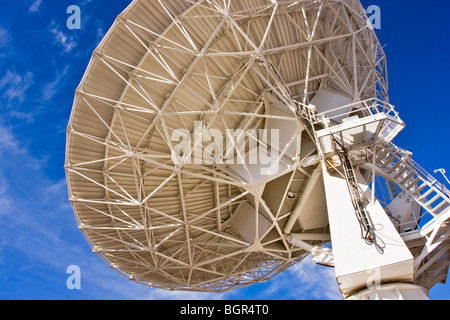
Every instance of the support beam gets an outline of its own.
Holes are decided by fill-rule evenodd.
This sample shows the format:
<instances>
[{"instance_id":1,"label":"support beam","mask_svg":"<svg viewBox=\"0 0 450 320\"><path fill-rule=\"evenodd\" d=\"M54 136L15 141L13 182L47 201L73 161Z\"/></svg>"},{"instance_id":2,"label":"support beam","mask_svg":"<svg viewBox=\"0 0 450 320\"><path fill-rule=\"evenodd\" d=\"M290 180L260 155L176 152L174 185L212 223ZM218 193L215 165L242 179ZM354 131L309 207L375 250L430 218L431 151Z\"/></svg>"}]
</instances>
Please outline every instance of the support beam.
<instances>
[{"instance_id":1,"label":"support beam","mask_svg":"<svg viewBox=\"0 0 450 320\"><path fill-rule=\"evenodd\" d=\"M373 244L369 245L361 236L361 227L355 212L345 178L336 173L325 171L323 174L333 248L336 276L344 299L367 287L374 281L380 284L393 281L404 282L414 282L413 256L386 214L384 210L377 201L373 207L370 202L366 202L365 209L371 222L375 226ZM362 190L366 189L368 184L357 170L356 179Z\"/></svg>"},{"instance_id":2,"label":"support beam","mask_svg":"<svg viewBox=\"0 0 450 320\"><path fill-rule=\"evenodd\" d=\"M309 197L321 175L321 163L314 171L305 188L301 196L293 210L289 219L285 227L284 228L284 232L287 234L291 233L293 227L295 223L299 217L309 199Z\"/></svg>"}]
</instances>

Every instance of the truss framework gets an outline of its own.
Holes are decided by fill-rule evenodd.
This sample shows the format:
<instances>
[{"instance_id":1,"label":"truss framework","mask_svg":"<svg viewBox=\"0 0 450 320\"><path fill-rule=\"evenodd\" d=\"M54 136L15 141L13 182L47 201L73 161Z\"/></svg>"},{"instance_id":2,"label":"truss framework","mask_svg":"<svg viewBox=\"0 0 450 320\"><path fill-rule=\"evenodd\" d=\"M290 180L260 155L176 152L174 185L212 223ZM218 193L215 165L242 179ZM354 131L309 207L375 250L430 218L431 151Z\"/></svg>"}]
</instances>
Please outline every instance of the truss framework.
<instances>
[{"instance_id":1,"label":"truss framework","mask_svg":"<svg viewBox=\"0 0 450 320\"><path fill-rule=\"evenodd\" d=\"M171 137L176 130L183 129L193 134L196 120L204 123L204 130L262 129L269 120L293 120L268 114L266 96L270 94L296 112L296 106L306 106L322 87L349 97L355 102L374 98L388 103L388 89L385 54L373 31L367 28L367 16L359 1L320 0L316 1L232 0L135 0L116 20L111 29L96 50L77 90L67 133L66 168L70 199L80 228L96 253L113 268L130 279L149 286L167 289L212 291L220 292L269 279L303 259L308 252L289 243L283 230L297 200L305 189L317 165L318 153L311 136L298 118L298 133L290 138L279 159L286 164L285 169L259 183L244 180L229 167L186 163L191 153L178 160L173 158L176 142ZM232 224L233 216L244 202L254 207L255 230L259 231L260 216L264 216L269 226L260 233L255 231L255 239L246 240ZM327 222L309 231L297 222L291 230L304 233L309 244L322 245L329 234ZM282 201L274 204L263 191L280 179L286 180L280 193ZM289 159L285 154L289 146L297 144L297 157ZM203 142L192 147L205 151L211 142ZM250 168L244 164L244 170L249 174Z\"/></svg>"}]
</instances>

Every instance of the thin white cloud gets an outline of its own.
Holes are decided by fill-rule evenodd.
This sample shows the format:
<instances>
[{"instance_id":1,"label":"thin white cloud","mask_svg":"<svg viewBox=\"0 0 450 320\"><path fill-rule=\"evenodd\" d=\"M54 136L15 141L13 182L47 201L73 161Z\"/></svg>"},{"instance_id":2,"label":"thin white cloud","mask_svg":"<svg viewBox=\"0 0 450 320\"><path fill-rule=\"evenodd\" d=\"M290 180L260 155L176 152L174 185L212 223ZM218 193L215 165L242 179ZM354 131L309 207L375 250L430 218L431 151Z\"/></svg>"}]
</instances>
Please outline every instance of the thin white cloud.
<instances>
[{"instance_id":1,"label":"thin white cloud","mask_svg":"<svg viewBox=\"0 0 450 320\"><path fill-rule=\"evenodd\" d=\"M104 28L104 23L103 21L99 19L95 19L94 22L95 27L97 31L96 40L95 39L96 44L100 42L104 37L106 34Z\"/></svg>"},{"instance_id":2,"label":"thin white cloud","mask_svg":"<svg viewBox=\"0 0 450 320\"><path fill-rule=\"evenodd\" d=\"M3 98L9 100L7 101L11 103L13 100L17 100L20 104L25 98L25 94L28 89L33 83L33 75L31 72L27 72L23 75L17 73L9 70L8 69L6 73L0 80L0 90L3 90Z\"/></svg>"},{"instance_id":3,"label":"thin white cloud","mask_svg":"<svg viewBox=\"0 0 450 320\"><path fill-rule=\"evenodd\" d=\"M7 30L0 26L0 48L7 47L9 45L10 37L7 31Z\"/></svg>"},{"instance_id":4,"label":"thin white cloud","mask_svg":"<svg viewBox=\"0 0 450 320\"><path fill-rule=\"evenodd\" d=\"M149 292L145 299L148 300L215 300L217 297L217 295L213 293L201 292L177 291L170 291L159 289L152 289L148 288Z\"/></svg>"},{"instance_id":5,"label":"thin white cloud","mask_svg":"<svg viewBox=\"0 0 450 320\"><path fill-rule=\"evenodd\" d=\"M312 261L310 254L309 256L288 270L288 278L291 284L285 287L286 288L291 291L291 294L299 299L337 300L343 300L336 280L334 268L321 266Z\"/></svg>"},{"instance_id":6,"label":"thin white cloud","mask_svg":"<svg viewBox=\"0 0 450 320\"><path fill-rule=\"evenodd\" d=\"M50 100L54 97L57 92L57 88L59 84L62 79L67 73L70 67L66 66L63 70L59 72L54 80L45 84L42 91L42 100L45 102Z\"/></svg>"},{"instance_id":7,"label":"thin white cloud","mask_svg":"<svg viewBox=\"0 0 450 320\"><path fill-rule=\"evenodd\" d=\"M19 156L24 156L26 152L22 145L15 135L12 133L11 128L4 125L0 124L0 162L2 165L0 169L3 169L7 162L12 158ZM2 170L0 170L0 216L6 214L12 207L13 203L7 178L3 175Z\"/></svg>"},{"instance_id":8,"label":"thin white cloud","mask_svg":"<svg viewBox=\"0 0 450 320\"><path fill-rule=\"evenodd\" d=\"M73 36L69 36L62 32L58 25L53 21L52 21L49 27L49 31L53 36L54 42L58 44L63 48L63 52L65 53L69 53L77 46L77 42L74 38Z\"/></svg>"},{"instance_id":9,"label":"thin white cloud","mask_svg":"<svg viewBox=\"0 0 450 320\"><path fill-rule=\"evenodd\" d=\"M11 199L7 191L7 183L5 178L1 175L0 176L0 216L6 212L11 208Z\"/></svg>"},{"instance_id":10,"label":"thin white cloud","mask_svg":"<svg viewBox=\"0 0 450 320\"><path fill-rule=\"evenodd\" d=\"M19 144L18 142L10 131L9 129L4 126L0 125L0 155L4 152L10 152L11 150L15 151L19 150Z\"/></svg>"},{"instance_id":11,"label":"thin white cloud","mask_svg":"<svg viewBox=\"0 0 450 320\"><path fill-rule=\"evenodd\" d=\"M26 163L27 169L31 171L36 170L40 170L43 164L44 164L44 160L35 158L30 155L28 149L29 142L28 137L25 138L13 132L12 127L0 123L0 162L3 166L0 166L0 172L11 164L15 165L18 163Z\"/></svg>"},{"instance_id":12,"label":"thin white cloud","mask_svg":"<svg viewBox=\"0 0 450 320\"><path fill-rule=\"evenodd\" d=\"M35 0L32 4L28 10L30 12L34 13L39 11L39 8L42 2L42 0Z\"/></svg>"}]
</instances>

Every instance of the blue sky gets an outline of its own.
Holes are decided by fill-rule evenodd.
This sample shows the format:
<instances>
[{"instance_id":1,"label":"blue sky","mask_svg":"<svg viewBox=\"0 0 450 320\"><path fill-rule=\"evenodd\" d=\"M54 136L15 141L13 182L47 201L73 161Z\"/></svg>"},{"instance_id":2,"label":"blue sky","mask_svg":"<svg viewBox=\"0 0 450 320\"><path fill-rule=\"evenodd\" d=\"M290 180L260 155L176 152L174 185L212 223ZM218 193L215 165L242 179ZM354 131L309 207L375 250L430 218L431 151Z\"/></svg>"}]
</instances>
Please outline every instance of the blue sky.
<instances>
[{"instance_id":1,"label":"blue sky","mask_svg":"<svg viewBox=\"0 0 450 320\"><path fill-rule=\"evenodd\" d=\"M117 0L3 0L0 15L0 299L330 299L340 299L333 269L316 266L309 258L267 283L255 285L220 295L158 291L129 281L112 270L91 251L86 240L77 228L75 218L68 200L64 169L66 130L75 90L87 66L92 52L112 24L115 18L127 5L129 1ZM396 144L414 152L414 159L430 172L439 168L445 168L450 172L448 133L450 114L448 105L450 54L448 19L450 8L450 1L438 0L419 7L419 1L395 0L363 0L363 6L378 5L381 9L381 28L377 33L388 57L390 98L408 127L395 139ZM80 30L69 30L66 25L67 15L66 10L69 5L79 5L82 21ZM81 290L69 290L66 285L67 269L71 265L79 265L81 272ZM436 286L429 295L433 299L450 299L450 284Z\"/></svg>"}]
</instances>

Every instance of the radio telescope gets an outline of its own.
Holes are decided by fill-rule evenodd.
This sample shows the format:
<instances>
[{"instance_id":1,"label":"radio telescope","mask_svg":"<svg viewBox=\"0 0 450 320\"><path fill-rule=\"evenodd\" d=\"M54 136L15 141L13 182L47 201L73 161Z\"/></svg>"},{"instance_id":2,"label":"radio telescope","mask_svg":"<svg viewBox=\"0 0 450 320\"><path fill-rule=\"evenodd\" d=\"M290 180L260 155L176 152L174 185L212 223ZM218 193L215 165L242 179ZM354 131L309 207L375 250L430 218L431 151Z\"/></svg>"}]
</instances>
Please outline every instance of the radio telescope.
<instances>
[{"instance_id":1,"label":"radio telescope","mask_svg":"<svg viewBox=\"0 0 450 320\"><path fill-rule=\"evenodd\" d=\"M317 263L333 267L344 299L427 298L427 290L446 280L449 267L449 191L411 159L413 154L391 143L405 125L389 100L385 54L358 0L135 0L120 15L95 51L76 93L67 135L66 169L70 199L80 228L93 250L111 267L133 281L161 289L221 292L268 280L311 254Z\"/></svg>"}]
</instances>

